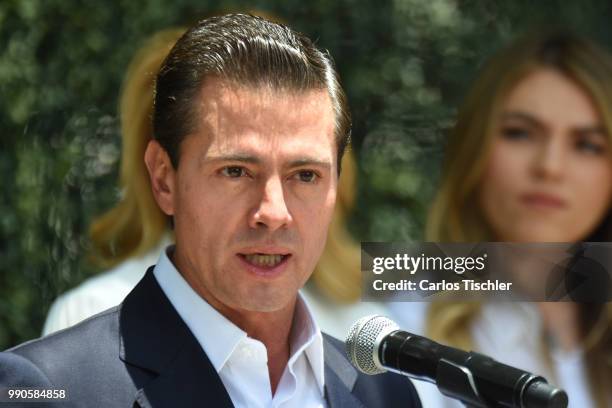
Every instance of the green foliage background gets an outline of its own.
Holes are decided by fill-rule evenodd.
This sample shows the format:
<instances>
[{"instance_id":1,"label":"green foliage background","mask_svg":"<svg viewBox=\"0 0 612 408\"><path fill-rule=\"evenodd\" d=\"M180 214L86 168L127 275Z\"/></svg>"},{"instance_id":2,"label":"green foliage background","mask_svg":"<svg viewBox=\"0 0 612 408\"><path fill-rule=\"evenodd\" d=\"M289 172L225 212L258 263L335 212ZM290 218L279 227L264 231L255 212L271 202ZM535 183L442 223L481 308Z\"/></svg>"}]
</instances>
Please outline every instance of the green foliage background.
<instances>
[{"instance_id":1,"label":"green foliage background","mask_svg":"<svg viewBox=\"0 0 612 408\"><path fill-rule=\"evenodd\" d=\"M50 302L60 293L98 271L86 261L88 225L92 217L112 205L119 198L116 183L120 148L116 108L123 73L133 53L155 30L194 22L197 18L227 10L262 10L281 17L291 26L306 33L334 55L351 103L354 119L353 146L360 164L358 203L351 227L357 239L378 241L419 239L423 225L425 210L434 190L442 155L446 130L451 126L455 109L484 59L519 32L542 24L559 23L572 26L612 47L612 10L608 1L572 2L557 1L429 0L329 1L275 0L254 2L197 0L96 2L80 0L5 0L0 3L0 253L0 350L39 335Z\"/></svg>"}]
</instances>

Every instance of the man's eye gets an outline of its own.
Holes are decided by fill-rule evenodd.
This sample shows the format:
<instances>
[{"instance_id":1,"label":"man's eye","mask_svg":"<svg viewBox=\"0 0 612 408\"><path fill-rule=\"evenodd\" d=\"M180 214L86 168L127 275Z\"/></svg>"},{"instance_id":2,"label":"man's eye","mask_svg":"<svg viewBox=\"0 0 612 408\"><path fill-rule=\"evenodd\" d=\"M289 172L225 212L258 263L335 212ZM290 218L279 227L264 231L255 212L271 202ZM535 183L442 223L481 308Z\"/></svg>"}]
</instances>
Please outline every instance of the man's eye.
<instances>
[{"instance_id":1,"label":"man's eye","mask_svg":"<svg viewBox=\"0 0 612 408\"><path fill-rule=\"evenodd\" d=\"M315 181L318 176L317 175L314 171L306 170L302 170L297 173L296 176L300 181L307 183L311 183Z\"/></svg>"},{"instance_id":2,"label":"man's eye","mask_svg":"<svg viewBox=\"0 0 612 408\"><path fill-rule=\"evenodd\" d=\"M247 175L246 170L242 167L234 166L230 166L222 169L221 173L225 176L232 178L237 178L242 177Z\"/></svg>"}]
</instances>

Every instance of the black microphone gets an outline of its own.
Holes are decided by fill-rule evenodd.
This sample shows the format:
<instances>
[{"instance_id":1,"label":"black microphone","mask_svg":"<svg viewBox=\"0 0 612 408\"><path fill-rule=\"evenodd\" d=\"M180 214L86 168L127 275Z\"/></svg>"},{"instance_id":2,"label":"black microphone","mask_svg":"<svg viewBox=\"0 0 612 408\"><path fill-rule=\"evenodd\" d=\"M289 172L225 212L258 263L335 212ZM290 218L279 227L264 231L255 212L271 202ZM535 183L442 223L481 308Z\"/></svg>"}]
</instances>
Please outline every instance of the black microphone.
<instances>
[{"instance_id":1,"label":"black microphone","mask_svg":"<svg viewBox=\"0 0 612 408\"><path fill-rule=\"evenodd\" d=\"M349 359L355 367L365 374L372 375L390 371L418 379L435 383L443 394L461 401L467 406L474 407L558 408L567 408L568 398L566 392L548 384L545 378L498 362L487 356L442 345L424 337L401 331L396 323L382 316L374 315L364 317L355 322L349 332L346 342L346 350Z\"/></svg>"}]
</instances>

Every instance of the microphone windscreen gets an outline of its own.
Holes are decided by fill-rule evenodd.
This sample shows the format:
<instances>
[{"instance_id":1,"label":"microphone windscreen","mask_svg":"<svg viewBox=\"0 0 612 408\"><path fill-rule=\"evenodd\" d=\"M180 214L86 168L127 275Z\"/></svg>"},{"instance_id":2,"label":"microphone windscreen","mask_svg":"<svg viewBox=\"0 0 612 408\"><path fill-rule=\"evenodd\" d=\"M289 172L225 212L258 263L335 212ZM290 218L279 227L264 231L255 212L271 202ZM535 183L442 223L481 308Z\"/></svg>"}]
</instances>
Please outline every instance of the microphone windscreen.
<instances>
[{"instance_id":1,"label":"microphone windscreen","mask_svg":"<svg viewBox=\"0 0 612 408\"><path fill-rule=\"evenodd\" d=\"M391 320L385 317L378 315L372 315L361 318L352 325L345 342L347 355L350 362L360 371L365 374L372 375L383 373L386 371L380 363L378 356L378 347L380 342L385 336L394 331L399 330L399 326Z\"/></svg>"}]
</instances>

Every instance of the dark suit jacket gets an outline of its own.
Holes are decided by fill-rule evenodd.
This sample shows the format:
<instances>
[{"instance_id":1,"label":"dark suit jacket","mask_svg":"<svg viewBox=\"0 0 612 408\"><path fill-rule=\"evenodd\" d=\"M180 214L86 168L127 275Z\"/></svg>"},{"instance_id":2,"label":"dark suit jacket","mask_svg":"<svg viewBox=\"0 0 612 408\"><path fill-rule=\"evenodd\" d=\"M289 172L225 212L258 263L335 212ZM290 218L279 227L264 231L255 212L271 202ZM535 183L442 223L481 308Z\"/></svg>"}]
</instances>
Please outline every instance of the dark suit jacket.
<instances>
[{"instance_id":1,"label":"dark suit jacket","mask_svg":"<svg viewBox=\"0 0 612 408\"><path fill-rule=\"evenodd\" d=\"M77 325L44 338L28 342L7 351L11 356L5 364L5 371L14 373L0 381L51 384L57 389L66 389L69 401L61 406L105 407L233 407L230 398L213 366L197 341L162 291L150 269L121 305L101 313ZM387 374L371 377L358 373L345 358L343 342L324 335L325 385L326 399L330 407L421 407L414 386L404 377L394 374Z\"/></svg>"}]
</instances>

